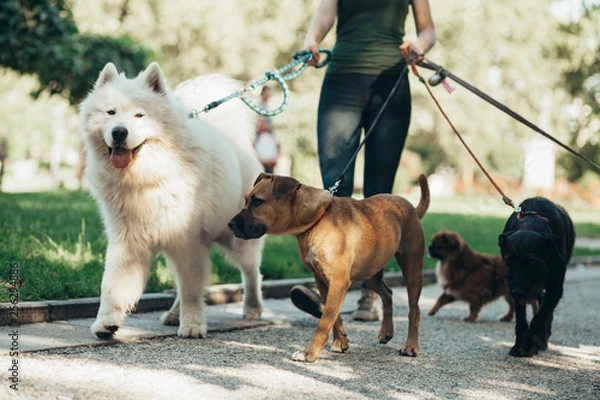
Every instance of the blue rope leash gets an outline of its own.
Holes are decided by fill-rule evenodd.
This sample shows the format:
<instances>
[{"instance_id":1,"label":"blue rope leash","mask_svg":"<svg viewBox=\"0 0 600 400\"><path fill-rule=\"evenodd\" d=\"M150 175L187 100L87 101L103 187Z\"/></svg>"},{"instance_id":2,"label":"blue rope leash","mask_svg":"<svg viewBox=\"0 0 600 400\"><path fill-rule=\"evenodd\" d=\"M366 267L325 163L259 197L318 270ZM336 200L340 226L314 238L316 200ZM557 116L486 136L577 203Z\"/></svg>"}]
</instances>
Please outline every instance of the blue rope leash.
<instances>
[{"instance_id":1,"label":"blue rope leash","mask_svg":"<svg viewBox=\"0 0 600 400\"><path fill-rule=\"evenodd\" d=\"M292 57L294 61L276 70L268 71L265 73L265 77L252 83L247 85L242 89L227 96L219 100L211 102L201 109L192 109L191 114L191 118L198 118L199 114L205 113L222 104L234 98L239 98L249 107L257 113L266 116L273 116L282 112L288 104L289 94L289 89L286 81L296 78L305 70L313 56L311 52L307 50L300 50L293 53ZM257 105L245 96L246 93L253 91L258 87L264 84L271 80L275 80L279 85L283 93L283 100L281 104L278 108L272 110L268 110ZM319 49L319 52L327 56L315 68L321 68L329 62L331 54L331 50ZM300 64L302 65L294 71L284 74Z\"/></svg>"}]
</instances>

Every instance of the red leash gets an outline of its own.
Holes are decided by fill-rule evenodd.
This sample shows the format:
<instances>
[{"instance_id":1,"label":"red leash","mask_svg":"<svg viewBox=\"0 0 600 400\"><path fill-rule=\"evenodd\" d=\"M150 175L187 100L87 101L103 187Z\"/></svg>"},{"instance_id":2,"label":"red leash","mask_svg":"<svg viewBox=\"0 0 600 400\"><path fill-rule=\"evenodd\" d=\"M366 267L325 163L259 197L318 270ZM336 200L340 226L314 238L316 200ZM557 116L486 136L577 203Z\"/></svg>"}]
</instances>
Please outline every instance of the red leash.
<instances>
[{"instance_id":1,"label":"red leash","mask_svg":"<svg viewBox=\"0 0 600 400\"><path fill-rule=\"evenodd\" d=\"M511 199L507 197L501 189L492 178L471 150L451 121L437 100L426 81L419 74L416 67L415 61L413 59L410 63L413 74L423 83L429 94L444 117L456 135L487 178L501 195L504 203L515 209L517 208ZM408 59L408 49L403 49L405 54Z\"/></svg>"}]
</instances>

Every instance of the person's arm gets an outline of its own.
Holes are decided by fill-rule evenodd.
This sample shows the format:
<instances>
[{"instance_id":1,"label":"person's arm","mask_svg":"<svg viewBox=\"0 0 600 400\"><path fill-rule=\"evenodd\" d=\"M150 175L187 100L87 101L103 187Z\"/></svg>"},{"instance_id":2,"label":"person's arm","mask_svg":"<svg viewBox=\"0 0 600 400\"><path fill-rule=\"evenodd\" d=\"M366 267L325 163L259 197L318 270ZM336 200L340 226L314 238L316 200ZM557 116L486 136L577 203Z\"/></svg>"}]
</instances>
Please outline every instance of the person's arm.
<instances>
[{"instance_id":1,"label":"person's arm","mask_svg":"<svg viewBox=\"0 0 600 400\"><path fill-rule=\"evenodd\" d=\"M311 20L304 43L304 49L309 50L313 55L310 65L315 66L318 64L320 56L319 49L319 45L332 27L335 21L337 13L338 1L336 0L321 0L321 1L316 11Z\"/></svg>"},{"instance_id":2,"label":"person's arm","mask_svg":"<svg viewBox=\"0 0 600 400\"><path fill-rule=\"evenodd\" d=\"M417 39L414 41L404 41L400 47L401 50L408 49L409 53L409 58L419 61L426 52L434 46L436 39L435 29L428 0L413 0L411 1L414 19L417 35Z\"/></svg>"}]
</instances>

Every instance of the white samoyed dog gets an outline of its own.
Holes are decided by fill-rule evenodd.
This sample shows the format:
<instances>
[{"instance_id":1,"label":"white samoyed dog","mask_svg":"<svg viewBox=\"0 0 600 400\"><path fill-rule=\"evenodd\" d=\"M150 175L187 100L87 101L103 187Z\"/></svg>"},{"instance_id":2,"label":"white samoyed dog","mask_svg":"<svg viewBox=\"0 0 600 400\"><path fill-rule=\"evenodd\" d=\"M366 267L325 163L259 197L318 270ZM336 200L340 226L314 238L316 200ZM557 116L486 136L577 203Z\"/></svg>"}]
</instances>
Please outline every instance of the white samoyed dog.
<instances>
[{"instance_id":1,"label":"white samoyed dog","mask_svg":"<svg viewBox=\"0 0 600 400\"><path fill-rule=\"evenodd\" d=\"M134 308L144 290L155 251L164 254L174 275L177 287L177 296L172 308L161 317L164 324L179 325L178 336L192 338L205 337L207 330L203 297L211 275L210 247L215 242L230 261L241 269L244 286L244 317L257 320L262 313L261 278L259 270L264 242L259 240L247 241L235 238L226 224L243 207L245 194L249 191L262 168L252 144L255 126L254 113L240 101L231 101L197 119L190 118L190 111L238 90L243 86L238 82L218 74L206 75L184 82L172 93L158 64L153 62L133 80L119 74L113 63L108 63L101 72L94 88L80 106L80 130L86 153L86 177L93 195L98 202L108 238L106 261L101 288L101 302L96 320L90 328L99 338L111 338L122 324L126 314Z\"/></svg>"}]
</instances>

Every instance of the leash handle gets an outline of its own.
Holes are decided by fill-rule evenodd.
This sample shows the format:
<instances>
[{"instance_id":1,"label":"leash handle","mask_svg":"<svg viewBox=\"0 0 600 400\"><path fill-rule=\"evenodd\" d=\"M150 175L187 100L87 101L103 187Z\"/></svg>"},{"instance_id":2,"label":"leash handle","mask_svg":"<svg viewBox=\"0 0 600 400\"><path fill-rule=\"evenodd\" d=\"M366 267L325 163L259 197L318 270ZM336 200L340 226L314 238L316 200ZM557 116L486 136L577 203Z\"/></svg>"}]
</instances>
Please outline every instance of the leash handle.
<instances>
[{"instance_id":1,"label":"leash handle","mask_svg":"<svg viewBox=\"0 0 600 400\"><path fill-rule=\"evenodd\" d=\"M416 68L416 64L414 59L411 58L409 52L408 48L403 48L404 55L407 62L410 66L414 75L423 83L425 83L424 79L420 76Z\"/></svg>"},{"instance_id":2,"label":"leash handle","mask_svg":"<svg viewBox=\"0 0 600 400\"><path fill-rule=\"evenodd\" d=\"M283 99L281 105L275 109L269 110L261 107L245 96L241 96L240 99L250 108L257 113L266 116L273 116L278 114L282 112L286 107L288 103L289 95L289 88L284 78L276 71L267 71L265 75L270 80L275 80L279 85L283 93Z\"/></svg>"},{"instance_id":3,"label":"leash handle","mask_svg":"<svg viewBox=\"0 0 600 400\"><path fill-rule=\"evenodd\" d=\"M306 49L298 50L294 52L292 56L295 60L298 59L302 59L307 64L313 57L312 53ZM315 68L319 69L323 67L328 64L331 58L332 52L327 49L319 48L319 53L325 54L326 57L319 62L315 67Z\"/></svg>"}]
</instances>

